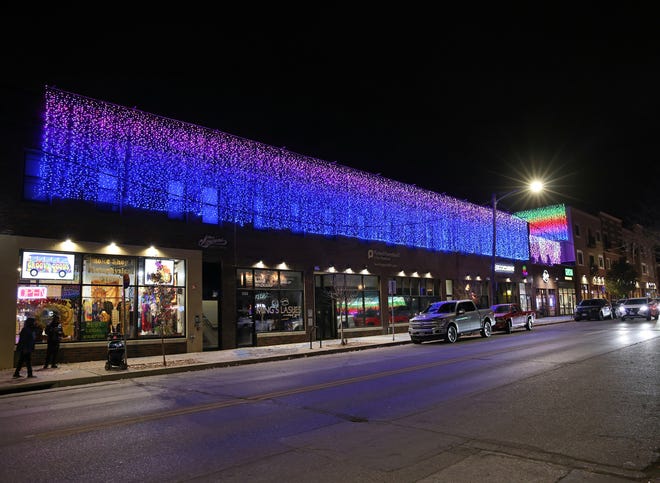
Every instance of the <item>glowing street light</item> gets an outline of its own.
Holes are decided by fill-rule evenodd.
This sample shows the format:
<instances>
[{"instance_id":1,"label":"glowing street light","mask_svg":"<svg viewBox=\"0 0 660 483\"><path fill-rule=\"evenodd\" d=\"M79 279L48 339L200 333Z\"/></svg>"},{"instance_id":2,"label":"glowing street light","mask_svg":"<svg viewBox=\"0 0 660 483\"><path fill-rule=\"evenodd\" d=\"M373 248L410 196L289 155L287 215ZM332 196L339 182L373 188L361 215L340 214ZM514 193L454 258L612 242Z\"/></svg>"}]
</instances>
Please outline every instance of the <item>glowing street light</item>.
<instances>
[{"instance_id":1,"label":"glowing street light","mask_svg":"<svg viewBox=\"0 0 660 483\"><path fill-rule=\"evenodd\" d=\"M491 280L489 286L489 295L490 305L496 304L495 296L497 292L497 285L495 277L496 253L496 242L497 238L496 234L497 226L497 204L504 199L517 194L528 191L535 194L540 193L544 188L544 183L539 180L532 180L527 186L505 193L498 198L496 193L492 193L492 223L493 227L492 246L491 273Z\"/></svg>"}]
</instances>

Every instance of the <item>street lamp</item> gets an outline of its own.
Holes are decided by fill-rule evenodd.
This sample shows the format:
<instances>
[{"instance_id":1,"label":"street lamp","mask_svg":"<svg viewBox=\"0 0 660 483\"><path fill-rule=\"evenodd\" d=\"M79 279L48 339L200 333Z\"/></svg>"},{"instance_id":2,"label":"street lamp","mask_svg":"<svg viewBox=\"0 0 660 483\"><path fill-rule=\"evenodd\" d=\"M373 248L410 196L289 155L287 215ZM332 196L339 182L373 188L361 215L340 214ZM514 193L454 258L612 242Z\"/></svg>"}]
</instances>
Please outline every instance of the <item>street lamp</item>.
<instances>
[{"instance_id":1,"label":"street lamp","mask_svg":"<svg viewBox=\"0 0 660 483\"><path fill-rule=\"evenodd\" d=\"M538 193L542 191L544 187L543 182L535 179L526 186L506 193L498 198L496 193L492 193L492 224L493 228L492 245L491 274L491 278L489 286L489 293L490 305L496 304L495 297L497 290L497 285L495 277L496 253L496 245L497 237L496 233L497 227L497 203L511 196L528 191L534 193Z\"/></svg>"}]
</instances>

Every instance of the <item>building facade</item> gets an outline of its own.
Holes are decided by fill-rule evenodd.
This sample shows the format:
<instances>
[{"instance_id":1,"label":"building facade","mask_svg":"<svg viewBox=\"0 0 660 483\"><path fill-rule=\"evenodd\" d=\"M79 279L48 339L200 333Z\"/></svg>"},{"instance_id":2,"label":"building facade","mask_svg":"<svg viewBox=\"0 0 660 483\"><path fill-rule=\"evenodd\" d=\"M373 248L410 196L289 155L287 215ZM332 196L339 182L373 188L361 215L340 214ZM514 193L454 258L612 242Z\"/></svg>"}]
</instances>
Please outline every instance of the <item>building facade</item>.
<instances>
[{"instance_id":1,"label":"building facade","mask_svg":"<svg viewBox=\"0 0 660 483\"><path fill-rule=\"evenodd\" d=\"M496 213L497 238L495 280L491 280L493 221L492 209L338 165L174 120L47 87L41 113L8 155L14 161L3 180L1 252L5 272L1 291L0 366L11 367L15 339L26 317L35 316L42 327L56 311L62 317L67 338L61 352L63 361L104 359L109 336L125 338L129 356L214 350L406 331L408 318L435 300L470 297L484 307L495 302L516 302L543 315L570 314L582 293L604 295L590 270L576 261L577 253L591 257L590 237L582 246L582 232L596 236L599 218L557 205L522 214ZM646 251L640 251L644 233L620 229L622 238L636 240L636 263L646 263ZM39 364L46 348L40 343L33 359ZM597 267L605 248L592 254ZM489 300L489 288L495 281L495 300ZM644 287L658 279L648 272ZM579 224L580 237L572 231Z\"/></svg>"}]
</instances>

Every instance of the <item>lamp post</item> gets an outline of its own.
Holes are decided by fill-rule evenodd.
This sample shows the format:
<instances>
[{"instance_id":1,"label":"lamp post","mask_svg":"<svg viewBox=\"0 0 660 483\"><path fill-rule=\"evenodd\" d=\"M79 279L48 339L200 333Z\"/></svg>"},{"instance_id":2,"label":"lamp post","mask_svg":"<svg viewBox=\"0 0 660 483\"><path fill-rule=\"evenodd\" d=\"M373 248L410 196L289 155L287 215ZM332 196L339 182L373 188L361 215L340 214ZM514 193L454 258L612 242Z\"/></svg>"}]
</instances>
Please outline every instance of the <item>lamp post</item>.
<instances>
[{"instance_id":1,"label":"lamp post","mask_svg":"<svg viewBox=\"0 0 660 483\"><path fill-rule=\"evenodd\" d=\"M493 229L492 238L491 278L489 286L489 292L490 306L496 303L495 298L497 291L497 285L495 277L496 256L497 240L497 203L511 196L527 191L534 193L538 193L542 191L544 186L542 181L535 180L526 186L506 193L499 197L494 192L492 195L492 225Z\"/></svg>"}]
</instances>

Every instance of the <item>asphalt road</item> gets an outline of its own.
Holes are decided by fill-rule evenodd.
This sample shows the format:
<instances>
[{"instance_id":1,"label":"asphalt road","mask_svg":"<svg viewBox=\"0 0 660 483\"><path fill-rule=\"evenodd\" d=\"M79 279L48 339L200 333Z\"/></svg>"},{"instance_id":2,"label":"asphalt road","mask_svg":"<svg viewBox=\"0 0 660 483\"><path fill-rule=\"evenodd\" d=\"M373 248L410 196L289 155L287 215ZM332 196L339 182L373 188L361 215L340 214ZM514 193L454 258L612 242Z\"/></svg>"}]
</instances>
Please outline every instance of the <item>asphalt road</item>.
<instances>
[{"instance_id":1,"label":"asphalt road","mask_svg":"<svg viewBox=\"0 0 660 483\"><path fill-rule=\"evenodd\" d=\"M499 482L590 482L659 481L657 467L660 437L659 408L660 327L654 322L589 321L549 325L531 331L462 338L455 344L438 343L396 346L315 357L106 382L0 396L0 420L3 430L0 481L257 481Z\"/></svg>"}]
</instances>

